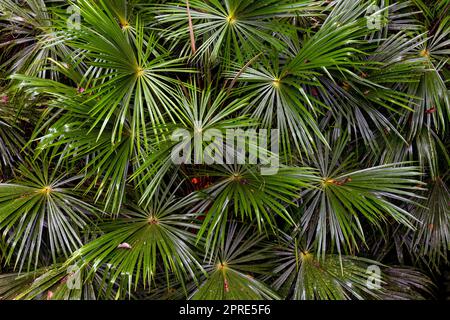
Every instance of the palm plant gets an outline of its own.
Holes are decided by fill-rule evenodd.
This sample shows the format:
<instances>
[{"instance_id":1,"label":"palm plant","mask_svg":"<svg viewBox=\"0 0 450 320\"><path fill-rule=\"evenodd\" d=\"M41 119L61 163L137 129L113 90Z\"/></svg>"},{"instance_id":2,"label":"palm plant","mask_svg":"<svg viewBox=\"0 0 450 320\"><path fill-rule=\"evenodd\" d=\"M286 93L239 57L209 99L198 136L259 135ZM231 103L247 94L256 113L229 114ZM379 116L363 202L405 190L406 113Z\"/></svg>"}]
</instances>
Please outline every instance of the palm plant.
<instances>
[{"instance_id":1,"label":"palm plant","mask_svg":"<svg viewBox=\"0 0 450 320\"><path fill-rule=\"evenodd\" d=\"M0 0L0 299L293 299L297 300L392 299L441 299L439 278L448 270L450 245L449 138L450 101L449 96L450 0L413 0L407 1L349 0L327 1L289 0L190 0L158 1L122 0L35 1ZM264 161L224 163L235 143L216 138L232 131L249 151L240 156L265 155ZM276 130L269 141L279 143L278 151L255 143L247 133ZM279 161L275 171L266 172L267 160L275 155ZM194 137L211 135L197 143Z\"/></svg>"}]
</instances>

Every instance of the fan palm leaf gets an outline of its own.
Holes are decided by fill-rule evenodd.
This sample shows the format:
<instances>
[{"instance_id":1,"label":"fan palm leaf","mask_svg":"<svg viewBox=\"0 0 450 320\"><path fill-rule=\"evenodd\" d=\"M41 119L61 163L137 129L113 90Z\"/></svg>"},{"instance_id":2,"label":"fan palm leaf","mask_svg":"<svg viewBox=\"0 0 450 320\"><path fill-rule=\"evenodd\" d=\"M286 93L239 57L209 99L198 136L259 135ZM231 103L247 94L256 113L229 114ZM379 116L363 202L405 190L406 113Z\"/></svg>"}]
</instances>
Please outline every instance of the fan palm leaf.
<instances>
[{"instance_id":1,"label":"fan palm leaf","mask_svg":"<svg viewBox=\"0 0 450 320\"><path fill-rule=\"evenodd\" d=\"M3 236L7 238L8 250L6 262L15 260L15 266L22 270L24 266L28 270L38 265L42 256L43 248L48 248L51 260L56 261L60 254L68 256L82 244L81 232L89 227L90 218L97 213L97 209L76 197L71 188L71 183L80 178L59 173L57 168L51 168L47 159L41 163L37 162L25 164L20 167L17 180L0 184L0 226Z\"/></svg>"},{"instance_id":2,"label":"fan palm leaf","mask_svg":"<svg viewBox=\"0 0 450 320\"><path fill-rule=\"evenodd\" d=\"M196 291L192 294L191 299L196 300L236 300L234 299L244 300L279 299L275 293L248 273L264 272L257 264L267 253L267 249L257 249L258 245L265 237L248 237L251 230L251 226L245 227L241 227L236 223L230 223L226 237L226 241L216 250L213 259L205 266L205 270L209 273L207 277Z\"/></svg>"},{"instance_id":3,"label":"fan palm leaf","mask_svg":"<svg viewBox=\"0 0 450 320\"><path fill-rule=\"evenodd\" d=\"M418 197L415 192L421 189L422 183L413 177L419 178L420 174L419 168L400 163L394 163L385 165L363 168L352 168L350 159L353 155L347 151L347 156L343 157L346 145L346 137L344 136L336 140L331 151L322 145L313 161L317 164L322 180L317 189L305 190L302 194L304 200L301 211L300 224L303 231L317 243L317 250L323 254L329 246L336 247L339 253L343 249L352 251L358 247L358 240L364 240L364 232L362 226L362 218L369 223L379 227L381 222L391 219L413 229L414 216L399 205L397 201L404 203L413 203L413 199Z\"/></svg>"},{"instance_id":4,"label":"fan palm leaf","mask_svg":"<svg viewBox=\"0 0 450 320\"><path fill-rule=\"evenodd\" d=\"M168 186L159 187L152 202L144 206L133 206L128 209L123 209L119 218L102 225L103 233L100 237L86 244L77 250L69 261L80 262L80 267L84 268L92 263L92 271L96 271L100 267L108 266L111 270L111 281L115 282L124 278L130 289L133 284L136 289L141 280L144 285L151 286L157 271L157 267L163 267L167 282L172 274L184 284L185 279L190 277L195 279L197 273L202 270L201 266L191 244L195 236L192 231L198 228L195 223L195 216L187 214L182 210L193 202L193 198L177 199Z\"/></svg>"},{"instance_id":5,"label":"fan palm leaf","mask_svg":"<svg viewBox=\"0 0 450 320\"><path fill-rule=\"evenodd\" d=\"M189 31L186 27L189 18L193 24L193 33L197 39L202 39L202 43L194 53L199 57L207 55L213 64L219 57L227 61L235 59L241 62L253 56L261 50L261 44L279 49L283 48L282 42L271 34L274 26L271 22L275 18L282 18L309 15L318 9L319 2L301 1L256 1L252 0L238 1L233 0L204 2L195 0L190 0L188 11L184 4L181 8L178 3L171 3L156 6L158 23L162 26L168 24L172 25L165 32L169 39L174 39L178 41L183 41L186 45L182 52L185 52L188 48Z\"/></svg>"},{"instance_id":6,"label":"fan palm leaf","mask_svg":"<svg viewBox=\"0 0 450 320\"><path fill-rule=\"evenodd\" d=\"M284 234L282 244L276 251L278 264L274 271L279 274L274 283L274 287L283 291L292 299L299 300L336 300L363 299L411 299L412 295L422 299L431 294L433 287L432 283L428 278L416 271L407 269L387 267L373 260L351 256L341 256L329 254L322 259L316 256L311 251L304 249L298 239ZM411 290L410 287L415 287L420 290ZM417 292L422 291L423 297ZM380 272L374 274L374 269Z\"/></svg>"}]
</instances>

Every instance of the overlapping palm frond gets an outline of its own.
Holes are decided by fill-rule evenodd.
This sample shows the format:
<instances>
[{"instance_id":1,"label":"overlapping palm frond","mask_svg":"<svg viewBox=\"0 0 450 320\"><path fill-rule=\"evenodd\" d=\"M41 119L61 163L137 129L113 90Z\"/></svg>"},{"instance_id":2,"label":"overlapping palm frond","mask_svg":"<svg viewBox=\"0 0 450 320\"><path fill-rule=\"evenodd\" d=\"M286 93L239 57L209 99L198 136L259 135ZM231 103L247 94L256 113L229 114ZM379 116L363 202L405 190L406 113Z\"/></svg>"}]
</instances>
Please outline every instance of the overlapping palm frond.
<instances>
[{"instance_id":1,"label":"overlapping palm frond","mask_svg":"<svg viewBox=\"0 0 450 320\"><path fill-rule=\"evenodd\" d=\"M245 110L261 121L264 127L270 128L274 127L279 129L282 135L283 149L290 156L291 143L300 151L312 152L314 145L313 135L324 141L315 119L319 114L323 114L327 107L324 103L317 99L317 94L311 94L306 86L320 86L319 76L331 77L331 72L338 69L340 73L350 73L350 69L358 67L362 62L352 58L362 52L355 46L369 31L361 26L367 23L363 15L365 8L363 1L354 1L336 5L322 25L319 31L302 39L294 38L300 45L292 40L288 55L283 51L279 58L270 56L267 62L258 63L254 66L242 66L229 76L243 82L245 86L237 93L244 92L252 97L251 108Z\"/></svg>"},{"instance_id":2,"label":"overlapping palm frond","mask_svg":"<svg viewBox=\"0 0 450 320\"><path fill-rule=\"evenodd\" d=\"M20 82L24 92L28 94L32 92L42 94L51 99L43 118L43 125L35 130L33 134L33 139L38 142L36 153L45 152L48 148L52 148L54 156L58 158L58 162L78 170L81 177L78 187L83 186L84 193L88 194L91 190L95 190L95 201L104 204L104 210L117 214L120 209L126 195L126 190L128 183L126 176L132 166L132 159L137 158L138 148L131 136L131 129L127 120L125 124L124 136L120 141L113 143L111 139L113 132L113 125L107 125L101 133L101 123L92 128L89 112L96 104L92 101L87 101L88 97L76 87L62 84L54 81L18 75L13 78ZM49 123L45 116L52 113L59 115L58 119ZM74 83L78 82L76 76L72 74ZM71 70L63 70L70 75Z\"/></svg>"},{"instance_id":3,"label":"overlapping palm frond","mask_svg":"<svg viewBox=\"0 0 450 320\"><path fill-rule=\"evenodd\" d=\"M0 182L2 179L3 174L6 178L6 171L11 171L14 167L14 163L21 159L21 150L25 144L21 130L18 123L14 108L9 105L9 99L7 95L3 95L4 102L0 102Z\"/></svg>"},{"instance_id":4,"label":"overlapping palm frond","mask_svg":"<svg viewBox=\"0 0 450 320\"><path fill-rule=\"evenodd\" d=\"M416 217L418 221L416 224L418 230L413 234L412 249L413 252L418 252L418 260L426 259L434 267L438 266L441 259L446 261L450 243L449 239L450 233L450 211L449 207L450 193L444 181L445 177L439 177L428 184L428 191L424 194L426 198L419 202L420 206L411 206L410 210Z\"/></svg>"},{"instance_id":5,"label":"overlapping palm frond","mask_svg":"<svg viewBox=\"0 0 450 320\"><path fill-rule=\"evenodd\" d=\"M392 163L397 162L412 161L416 160L420 166L420 168L423 173L428 173L433 178L439 177L440 173L444 167L448 165L450 158L446 147L438 135L431 129L422 129L421 131L411 143L407 143L401 138L397 136L387 135L386 147L379 156L380 160L380 163Z\"/></svg>"},{"instance_id":6,"label":"overlapping palm frond","mask_svg":"<svg viewBox=\"0 0 450 320\"><path fill-rule=\"evenodd\" d=\"M177 119L177 124L159 127L163 130L160 134L151 135L150 153L144 153L139 159L139 167L131 178L138 181L137 185L145 188L140 202L144 202L151 198L156 188L167 173L178 169L181 164L194 164L203 163L204 148L215 142L203 140L196 145L194 136L209 132L217 132L225 134L227 129L247 128L256 122L244 116L231 117L237 110L242 110L247 104L247 99L238 99L228 102L225 90L215 90L209 87L201 90L194 85L188 87L179 87L179 97L175 102L177 106L177 112L173 114ZM174 156L185 160L180 163L174 163ZM225 152L222 150L222 159ZM185 154L180 154L183 149Z\"/></svg>"},{"instance_id":7,"label":"overlapping palm frond","mask_svg":"<svg viewBox=\"0 0 450 320\"><path fill-rule=\"evenodd\" d=\"M287 75L283 76L284 71L289 67L277 65L273 66L268 66L261 66L256 69L253 67L248 67L243 70L238 70L230 76L243 83L243 88L235 92L243 93L251 97L251 102L244 112L250 114L261 122L262 127L269 129L276 128L280 131L282 142L282 150L289 155L291 154L291 146L290 141L294 142L297 150L311 152L314 146L313 141L313 136L323 137L313 115L320 112L311 102L309 97L300 84L297 78Z\"/></svg>"},{"instance_id":8,"label":"overlapping palm frond","mask_svg":"<svg viewBox=\"0 0 450 320\"><path fill-rule=\"evenodd\" d=\"M278 275L273 285L289 298L297 300L338 300L361 299L423 299L430 296L433 288L431 280L417 271L392 267L387 267L375 261L354 256L341 256L328 254L322 259L318 257L303 245L301 237L295 236L283 235L281 244L276 251L278 265L274 271Z\"/></svg>"},{"instance_id":9,"label":"overlapping palm frond","mask_svg":"<svg viewBox=\"0 0 450 320\"><path fill-rule=\"evenodd\" d=\"M1 57L4 65L10 74L15 73L20 73L32 76L39 76L43 78L51 78L56 79L58 74L48 69L49 63L49 59L60 60L69 63L74 50L65 44L65 39L63 35L58 32L59 26L65 23L65 19L60 19L59 15L52 11L58 6L65 5L63 1L51 1L35 0L27 1L25 5L13 0L5 0L0 3L0 24L1 28L0 37L0 47L2 51Z\"/></svg>"},{"instance_id":10,"label":"overlapping palm frond","mask_svg":"<svg viewBox=\"0 0 450 320\"><path fill-rule=\"evenodd\" d=\"M173 84L179 82L171 75L190 71L182 65L182 58L178 59L170 58L167 50L158 43L157 35L146 33L142 24L137 20L135 28L135 35L129 36L116 19L107 4L103 2L96 4L84 0L78 2L84 22L80 32L75 32L76 39L72 45L84 51L89 67L84 76L83 87L90 96L88 101L94 101L95 105L90 111L90 116L94 118L93 125L102 124L100 134L109 123L113 126L112 142L120 141L124 134L125 119L128 120L133 141L143 135L145 143L146 127L149 120L153 127L174 119L173 115L176 111L176 107L173 102L174 94Z\"/></svg>"},{"instance_id":11,"label":"overlapping palm frond","mask_svg":"<svg viewBox=\"0 0 450 320\"><path fill-rule=\"evenodd\" d=\"M89 268L80 269L75 265L59 264L49 268L44 268L38 269L33 272L28 272L19 274L15 273L0 275L0 296L2 299L17 300L24 299L28 300L32 299L45 300L85 300L108 299L114 299L117 295L118 283L109 283L108 288L105 284L110 281L110 274L108 269L97 270L94 274Z\"/></svg>"},{"instance_id":12,"label":"overlapping palm frond","mask_svg":"<svg viewBox=\"0 0 450 320\"><path fill-rule=\"evenodd\" d=\"M303 187L307 187L318 180L313 171L308 168L290 167L280 168L276 174L270 175L262 175L260 171L247 165L225 165L207 173L210 177L218 179L214 184L199 193L206 199L195 209L205 216L198 236L205 234L207 238L207 250L212 249L216 246L220 236L226 228L228 220L232 218L247 221L255 220L260 231L274 230L277 224L277 217L281 218L284 223L293 224L294 222L287 209L289 205L295 205L294 201L298 198L299 191Z\"/></svg>"},{"instance_id":13,"label":"overlapping palm frond","mask_svg":"<svg viewBox=\"0 0 450 320\"><path fill-rule=\"evenodd\" d=\"M426 69L422 74L419 83L412 83L408 89L408 94L416 96L420 98L420 102L414 109L415 113L403 117L403 122L408 123L410 128L409 135L410 139L416 136L422 127L433 128L437 131L447 131L447 125L450 119L450 104L448 88L442 76L442 72L448 61L448 56L450 53L448 37L450 33L450 19L446 18L440 25L435 34L423 40L416 54L424 59L423 63Z\"/></svg>"}]
</instances>

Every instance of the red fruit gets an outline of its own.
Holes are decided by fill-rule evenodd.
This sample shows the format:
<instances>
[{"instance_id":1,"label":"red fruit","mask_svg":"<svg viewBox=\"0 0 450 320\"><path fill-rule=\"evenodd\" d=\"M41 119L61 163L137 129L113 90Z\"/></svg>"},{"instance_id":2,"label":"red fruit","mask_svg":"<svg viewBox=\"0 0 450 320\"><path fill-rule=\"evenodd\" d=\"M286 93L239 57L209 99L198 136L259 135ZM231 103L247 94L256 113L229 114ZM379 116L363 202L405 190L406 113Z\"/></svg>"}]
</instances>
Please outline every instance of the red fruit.
<instances>
[{"instance_id":1,"label":"red fruit","mask_svg":"<svg viewBox=\"0 0 450 320\"><path fill-rule=\"evenodd\" d=\"M436 108L432 107L434 108L429 109L424 112L427 114L431 114L435 112L436 112Z\"/></svg>"},{"instance_id":2,"label":"red fruit","mask_svg":"<svg viewBox=\"0 0 450 320\"><path fill-rule=\"evenodd\" d=\"M192 178L191 181L193 184L198 184L200 182L198 178Z\"/></svg>"},{"instance_id":3,"label":"red fruit","mask_svg":"<svg viewBox=\"0 0 450 320\"><path fill-rule=\"evenodd\" d=\"M9 99L8 96L5 95L0 98L2 103L6 103L4 104L8 103Z\"/></svg>"},{"instance_id":4,"label":"red fruit","mask_svg":"<svg viewBox=\"0 0 450 320\"><path fill-rule=\"evenodd\" d=\"M318 96L318 90L316 88L312 88L311 91L312 95L316 97Z\"/></svg>"},{"instance_id":5,"label":"red fruit","mask_svg":"<svg viewBox=\"0 0 450 320\"><path fill-rule=\"evenodd\" d=\"M224 288L225 292L229 292L229 285L227 279L224 279Z\"/></svg>"},{"instance_id":6,"label":"red fruit","mask_svg":"<svg viewBox=\"0 0 450 320\"><path fill-rule=\"evenodd\" d=\"M80 86L77 90L78 93L82 93L85 92L85 88L81 87Z\"/></svg>"}]
</instances>

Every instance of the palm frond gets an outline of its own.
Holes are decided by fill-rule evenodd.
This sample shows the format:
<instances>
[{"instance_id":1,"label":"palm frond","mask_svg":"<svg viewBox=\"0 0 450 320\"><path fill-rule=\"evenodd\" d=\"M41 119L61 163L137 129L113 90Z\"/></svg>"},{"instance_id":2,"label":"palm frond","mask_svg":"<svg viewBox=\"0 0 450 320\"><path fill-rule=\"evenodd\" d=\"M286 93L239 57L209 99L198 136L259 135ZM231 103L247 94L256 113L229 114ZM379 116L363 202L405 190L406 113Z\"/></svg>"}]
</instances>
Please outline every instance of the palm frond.
<instances>
[{"instance_id":1,"label":"palm frond","mask_svg":"<svg viewBox=\"0 0 450 320\"><path fill-rule=\"evenodd\" d=\"M345 157L346 137L344 136L335 141L331 151L324 146L320 147L317 156L311 159L317 164L322 179L318 188L302 191L303 203L300 218L300 226L304 233L317 244L317 250L323 254L329 246L334 247L339 251L354 252L360 240L364 241L363 220L379 228L381 222L395 221L413 229L414 216L399 205L403 203L414 203L414 198L419 198L416 192L422 189L423 183L416 179L421 175L418 167L411 166L406 163L395 163L364 168L353 168L351 159L354 155L348 151Z\"/></svg>"},{"instance_id":2,"label":"palm frond","mask_svg":"<svg viewBox=\"0 0 450 320\"><path fill-rule=\"evenodd\" d=\"M159 187L151 203L142 207L132 206L128 209L122 209L120 217L102 225L103 235L79 248L73 255L69 261L79 262L81 269L91 264L93 271L106 266L111 270L111 280L115 282L125 278L127 293L131 294L131 287L136 288L141 281L144 286L151 287L158 270L162 267L167 281L172 275L183 283L188 278L196 278L197 273L203 271L192 246L195 236L194 231L199 228L195 223L194 215L186 214L185 207L190 205L194 199L189 198L179 199L170 191L171 185Z\"/></svg>"},{"instance_id":3,"label":"palm frond","mask_svg":"<svg viewBox=\"0 0 450 320\"><path fill-rule=\"evenodd\" d=\"M15 260L15 267L28 269L36 268L43 258L42 253L44 247L49 253L49 260L55 263L61 254L67 257L82 244L82 232L90 228L90 219L98 213L97 209L91 205L77 198L70 185L80 177L62 173L56 168L51 167L48 161L32 162L21 165L17 179L8 183L0 183L0 226L3 236L7 239L8 251L6 262Z\"/></svg>"},{"instance_id":4,"label":"palm frond","mask_svg":"<svg viewBox=\"0 0 450 320\"><path fill-rule=\"evenodd\" d=\"M277 295L269 288L261 282L254 278L253 273L264 272L257 263L267 255L267 248L258 249L257 247L265 237L260 237L249 236L252 229L251 225L244 227L233 222L229 224L225 241L215 252L213 257L205 267L205 270L209 273L207 277L196 291L192 294L191 299L196 300L250 300L273 299L279 299Z\"/></svg>"}]
</instances>

